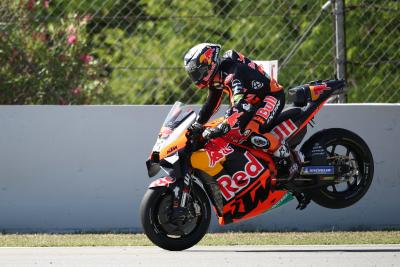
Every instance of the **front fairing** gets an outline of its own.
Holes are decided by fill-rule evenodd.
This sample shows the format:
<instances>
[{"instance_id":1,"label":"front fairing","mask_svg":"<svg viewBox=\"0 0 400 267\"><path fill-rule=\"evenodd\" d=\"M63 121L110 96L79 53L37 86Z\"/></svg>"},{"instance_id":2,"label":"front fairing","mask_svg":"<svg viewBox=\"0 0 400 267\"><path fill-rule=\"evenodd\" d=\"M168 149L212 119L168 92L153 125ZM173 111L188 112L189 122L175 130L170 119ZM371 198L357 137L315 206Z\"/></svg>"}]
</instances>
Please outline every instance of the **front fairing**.
<instances>
[{"instance_id":1,"label":"front fairing","mask_svg":"<svg viewBox=\"0 0 400 267\"><path fill-rule=\"evenodd\" d=\"M192 109L179 102L176 102L169 112L161 128L154 146L151 153L150 159L146 162L150 178L151 177L157 174L161 168L160 164L161 160L167 164L173 164L178 161L179 157L177 152L185 147L187 142L186 133L187 129L195 120L197 115Z\"/></svg>"}]
</instances>

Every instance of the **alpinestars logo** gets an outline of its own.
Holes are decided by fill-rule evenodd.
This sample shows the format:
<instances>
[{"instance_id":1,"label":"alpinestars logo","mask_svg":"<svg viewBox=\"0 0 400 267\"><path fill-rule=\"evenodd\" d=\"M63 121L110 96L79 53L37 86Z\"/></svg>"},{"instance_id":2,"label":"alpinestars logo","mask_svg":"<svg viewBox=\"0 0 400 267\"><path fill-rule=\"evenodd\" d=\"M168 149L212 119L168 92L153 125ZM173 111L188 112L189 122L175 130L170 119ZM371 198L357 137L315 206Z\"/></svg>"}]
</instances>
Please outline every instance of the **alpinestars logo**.
<instances>
[{"instance_id":1,"label":"alpinestars logo","mask_svg":"<svg viewBox=\"0 0 400 267\"><path fill-rule=\"evenodd\" d=\"M242 105L243 110L248 111L251 109L251 105L247 103L243 104Z\"/></svg>"},{"instance_id":2,"label":"alpinestars logo","mask_svg":"<svg viewBox=\"0 0 400 267\"><path fill-rule=\"evenodd\" d=\"M252 83L252 87L254 90L258 90L259 89L263 86L263 83L256 80L253 80Z\"/></svg>"}]
</instances>

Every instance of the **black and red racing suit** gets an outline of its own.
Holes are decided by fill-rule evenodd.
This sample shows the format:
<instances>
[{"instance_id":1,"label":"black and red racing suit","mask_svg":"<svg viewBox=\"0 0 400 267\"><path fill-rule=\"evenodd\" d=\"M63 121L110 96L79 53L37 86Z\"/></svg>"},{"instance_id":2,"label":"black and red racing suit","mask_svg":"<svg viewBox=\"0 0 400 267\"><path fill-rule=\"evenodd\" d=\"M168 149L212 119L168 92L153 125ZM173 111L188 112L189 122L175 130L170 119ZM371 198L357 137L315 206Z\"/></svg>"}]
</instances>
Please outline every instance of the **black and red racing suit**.
<instances>
[{"instance_id":1,"label":"black and red racing suit","mask_svg":"<svg viewBox=\"0 0 400 267\"><path fill-rule=\"evenodd\" d=\"M285 105L285 95L282 87L264 71L262 67L251 60L245 57L240 53L229 49L224 55L221 60L218 71L220 79L210 86L207 100L200 110L197 122L204 125L219 108L222 101L222 97L224 92L229 95L231 106L227 112L226 117L234 117L235 121L233 126L230 131L223 137L234 143L241 143L255 147L265 149L272 148L272 150L278 147L279 140L271 140L271 135L264 141L260 142L261 136L272 128L274 121ZM255 140L249 136L256 135L260 136L255 144L249 140Z\"/></svg>"}]
</instances>

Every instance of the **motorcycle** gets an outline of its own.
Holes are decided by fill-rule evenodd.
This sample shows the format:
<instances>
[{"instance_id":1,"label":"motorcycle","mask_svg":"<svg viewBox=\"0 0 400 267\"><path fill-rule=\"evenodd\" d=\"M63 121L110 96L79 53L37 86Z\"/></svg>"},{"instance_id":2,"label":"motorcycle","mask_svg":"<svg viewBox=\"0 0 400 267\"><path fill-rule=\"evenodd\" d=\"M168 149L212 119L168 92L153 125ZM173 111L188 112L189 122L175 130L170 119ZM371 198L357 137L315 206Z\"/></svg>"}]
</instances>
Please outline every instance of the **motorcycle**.
<instances>
[{"instance_id":1,"label":"motorcycle","mask_svg":"<svg viewBox=\"0 0 400 267\"><path fill-rule=\"evenodd\" d=\"M314 125L314 116L331 97L341 92L345 86L345 80L319 80L288 90L294 104L286 107L278 116L270 133L286 141L295 157L285 158L275 158L264 149L259 149L242 145L240 140L251 139L256 147L266 141L250 133L243 133L237 129L230 129L238 135L236 142L231 142L222 136L207 140L188 134L188 128L195 120L197 115L192 109L178 102L173 105L164 122L150 156L146 163L149 176L153 177L162 169L168 174L152 182L142 200L140 210L142 226L147 237L156 245L167 250L184 250L198 243L207 232L210 222L212 205L221 225L242 221L279 207L295 198L299 201L298 209L304 209L311 200L324 208L339 209L353 205L365 195L372 181L374 169L373 158L368 146L358 135L348 130L339 128L324 129L314 134L299 147L305 137L308 125ZM288 176L288 166L292 166L289 161L295 161L299 167L296 177ZM222 117L208 123L205 127L214 127L229 119Z\"/></svg>"}]
</instances>

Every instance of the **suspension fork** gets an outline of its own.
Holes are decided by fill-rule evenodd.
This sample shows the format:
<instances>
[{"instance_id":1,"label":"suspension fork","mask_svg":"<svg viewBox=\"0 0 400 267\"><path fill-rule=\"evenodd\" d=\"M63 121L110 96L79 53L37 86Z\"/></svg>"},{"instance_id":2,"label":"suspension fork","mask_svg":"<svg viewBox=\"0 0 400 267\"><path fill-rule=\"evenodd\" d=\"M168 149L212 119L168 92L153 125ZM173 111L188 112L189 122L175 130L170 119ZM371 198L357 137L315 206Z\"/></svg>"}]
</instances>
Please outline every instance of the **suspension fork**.
<instances>
[{"instance_id":1,"label":"suspension fork","mask_svg":"<svg viewBox=\"0 0 400 267\"><path fill-rule=\"evenodd\" d=\"M186 208L187 204L188 197L189 197L192 185L193 178L190 174L186 174L181 182L177 184L173 190L174 194L173 208L177 208L181 207L182 208Z\"/></svg>"},{"instance_id":2,"label":"suspension fork","mask_svg":"<svg viewBox=\"0 0 400 267\"><path fill-rule=\"evenodd\" d=\"M182 208L184 209L187 207L188 201L192 186L193 181L193 177L191 174L191 170L189 161L191 153L190 154L191 148L187 148L181 152L180 157L181 161L180 172L180 176L183 177L173 190L174 191L174 195L173 208L176 209Z\"/></svg>"},{"instance_id":3,"label":"suspension fork","mask_svg":"<svg viewBox=\"0 0 400 267\"><path fill-rule=\"evenodd\" d=\"M180 181L173 190L174 192L174 198L172 208L172 220L177 222L178 223L182 222L187 218L188 214L188 200L190 197L190 193L192 185L193 178L192 177L189 173L186 173L184 177Z\"/></svg>"},{"instance_id":4,"label":"suspension fork","mask_svg":"<svg viewBox=\"0 0 400 267\"><path fill-rule=\"evenodd\" d=\"M193 179L191 175L188 173L187 173L184 178L183 183L182 194L181 198L180 207L186 207L187 203L188 196L189 196L192 184Z\"/></svg>"}]
</instances>

